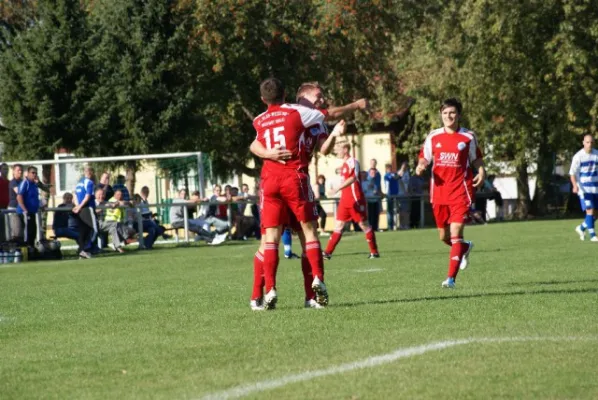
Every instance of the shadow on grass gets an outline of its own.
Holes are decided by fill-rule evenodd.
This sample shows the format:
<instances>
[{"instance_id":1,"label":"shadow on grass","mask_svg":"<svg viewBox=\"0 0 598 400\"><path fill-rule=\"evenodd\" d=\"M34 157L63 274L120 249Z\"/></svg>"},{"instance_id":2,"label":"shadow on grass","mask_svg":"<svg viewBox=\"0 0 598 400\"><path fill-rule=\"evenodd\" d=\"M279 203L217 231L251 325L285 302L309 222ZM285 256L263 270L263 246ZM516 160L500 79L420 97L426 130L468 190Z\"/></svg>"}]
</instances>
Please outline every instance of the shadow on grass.
<instances>
[{"instance_id":1,"label":"shadow on grass","mask_svg":"<svg viewBox=\"0 0 598 400\"><path fill-rule=\"evenodd\" d=\"M598 288L589 288L587 289L566 289L544 290L522 291L487 293L481 293L465 295L432 296L428 296L416 298L393 299L387 300L378 300L340 303L333 306L336 307L355 307L367 305L380 305L389 304L412 303L430 301L437 301L454 300L478 298L495 297L523 296L530 295L570 294L576 294L593 293L598 294Z\"/></svg>"},{"instance_id":2,"label":"shadow on grass","mask_svg":"<svg viewBox=\"0 0 598 400\"><path fill-rule=\"evenodd\" d=\"M447 246L444 250L428 251L423 252L421 249L412 248L408 249L382 250L380 253L382 258L383 258L385 254L407 254L416 253L420 255L440 255L438 254L448 255L450 250ZM340 258L346 256L364 255L366 256L370 254L366 246L362 252L353 252L345 253L333 254L333 258ZM507 250L503 248L493 249L480 249L479 251L477 247L474 249L474 253L493 253L505 251Z\"/></svg>"},{"instance_id":3,"label":"shadow on grass","mask_svg":"<svg viewBox=\"0 0 598 400\"><path fill-rule=\"evenodd\" d=\"M565 284L588 283L594 283L598 282L598 279L582 279L578 280L556 280L542 281L520 282L510 282L505 285L512 286L523 286L546 285L554 285Z\"/></svg>"}]
</instances>

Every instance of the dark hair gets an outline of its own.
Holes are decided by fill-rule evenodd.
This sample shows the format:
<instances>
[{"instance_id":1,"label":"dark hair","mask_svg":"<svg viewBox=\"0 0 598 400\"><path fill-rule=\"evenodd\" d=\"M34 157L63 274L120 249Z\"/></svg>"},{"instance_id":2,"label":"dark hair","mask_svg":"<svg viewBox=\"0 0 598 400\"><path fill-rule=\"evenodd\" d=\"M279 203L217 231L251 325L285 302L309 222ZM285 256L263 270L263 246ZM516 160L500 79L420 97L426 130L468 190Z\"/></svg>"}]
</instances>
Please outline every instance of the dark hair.
<instances>
[{"instance_id":1,"label":"dark hair","mask_svg":"<svg viewBox=\"0 0 598 400\"><path fill-rule=\"evenodd\" d=\"M149 193L149 187L147 186L143 186L141 189L142 192L147 190Z\"/></svg>"},{"instance_id":2,"label":"dark hair","mask_svg":"<svg viewBox=\"0 0 598 400\"><path fill-rule=\"evenodd\" d=\"M12 168L13 170L17 168L19 168L23 169L23 165L19 163L15 164L14 164Z\"/></svg>"},{"instance_id":3,"label":"dark hair","mask_svg":"<svg viewBox=\"0 0 598 400\"><path fill-rule=\"evenodd\" d=\"M37 168L33 166L29 166L27 169L27 172L36 171L37 173Z\"/></svg>"},{"instance_id":4,"label":"dark hair","mask_svg":"<svg viewBox=\"0 0 598 400\"><path fill-rule=\"evenodd\" d=\"M346 143L341 147L348 150L351 150L351 145L349 143Z\"/></svg>"},{"instance_id":5,"label":"dark hair","mask_svg":"<svg viewBox=\"0 0 598 400\"><path fill-rule=\"evenodd\" d=\"M449 107L455 107L459 115L460 114L462 113L462 105L460 101L455 98L448 98L443 101L440 107L440 112Z\"/></svg>"},{"instance_id":6,"label":"dark hair","mask_svg":"<svg viewBox=\"0 0 598 400\"><path fill-rule=\"evenodd\" d=\"M296 95L296 101L300 101L299 100L306 92L317 89L322 90L322 89L321 85L317 82L304 82L298 89Z\"/></svg>"},{"instance_id":7,"label":"dark hair","mask_svg":"<svg viewBox=\"0 0 598 400\"><path fill-rule=\"evenodd\" d=\"M279 79L275 78L268 78L260 83L260 94L264 101L268 104L279 104L284 102L284 95L285 89L283 83Z\"/></svg>"},{"instance_id":8,"label":"dark hair","mask_svg":"<svg viewBox=\"0 0 598 400\"><path fill-rule=\"evenodd\" d=\"M321 174L317 176L317 180L323 179L325 182L326 178L324 175Z\"/></svg>"},{"instance_id":9,"label":"dark hair","mask_svg":"<svg viewBox=\"0 0 598 400\"><path fill-rule=\"evenodd\" d=\"M589 137L593 138L593 135L591 133L587 133L583 135L583 139L584 139L588 136L591 136Z\"/></svg>"}]
</instances>

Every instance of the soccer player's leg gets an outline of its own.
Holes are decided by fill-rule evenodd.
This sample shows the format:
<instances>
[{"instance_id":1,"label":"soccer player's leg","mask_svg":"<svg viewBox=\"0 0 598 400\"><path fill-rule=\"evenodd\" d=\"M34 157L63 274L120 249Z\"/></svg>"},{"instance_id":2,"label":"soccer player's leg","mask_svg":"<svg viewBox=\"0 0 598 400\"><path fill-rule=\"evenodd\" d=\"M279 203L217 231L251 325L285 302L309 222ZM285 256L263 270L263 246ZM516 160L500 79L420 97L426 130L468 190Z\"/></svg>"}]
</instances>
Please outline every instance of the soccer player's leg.
<instances>
[{"instance_id":1,"label":"soccer player's leg","mask_svg":"<svg viewBox=\"0 0 598 400\"><path fill-rule=\"evenodd\" d=\"M378 258L380 257L377 246L375 232L369 224L367 217L367 211L365 204L356 203L354 208L352 211L352 218L360 227L365 234L366 240L368 244L370 251L369 259Z\"/></svg>"},{"instance_id":2,"label":"soccer player's leg","mask_svg":"<svg viewBox=\"0 0 598 400\"><path fill-rule=\"evenodd\" d=\"M307 257L305 236L304 235L299 224L298 230L294 229L298 236L301 243L302 251L301 260L301 264L303 279L305 295L305 299L304 308L314 308L319 309L324 307L319 305L316 300L316 295L312 287L313 280L313 276L311 266Z\"/></svg>"},{"instance_id":3,"label":"soccer player's leg","mask_svg":"<svg viewBox=\"0 0 598 400\"><path fill-rule=\"evenodd\" d=\"M594 194L586 194L584 195L586 210L585 209L586 214L584 223L587 227L587 230L590 236L590 240L594 242L598 241L595 231L595 226L594 211L598 202L598 195Z\"/></svg>"},{"instance_id":4,"label":"soccer player's leg","mask_svg":"<svg viewBox=\"0 0 598 400\"><path fill-rule=\"evenodd\" d=\"M286 207L280 195L280 183L279 178L275 177L267 180L263 178L262 185L262 224L265 229L265 242L263 266L264 270L265 289L264 306L267 309L274 309L277 301L276 284L276 275L279 261L278 248L280 237L282 230L282 225L285 221L285 213Z\"/></svg>"},{"instance_id":5,"label":"soccer player's leg","mask_svg":"<svg viewBox=\"0 0 598 400\"><path fill-rule=\"evenodd\" d=\"M585 195L581 194L579 195L581 208L585 215L583 222L575 228L576 233L577 233L582 241L585 240L585 235L586 231L588 228L588 215L587 211L589 206L591 206L591 201L588 197L588 200L584 199Z\"/></svg>"},{"instance_id":6,"label":"soccer player's leg","mask_svg":"<svg viewBox=\"0 0 598 400\"><path fill-rule=\"evenodd\" d=\"M346 224L346 219L351 217L346 215L346 210L341 211L341 208L337 212L337 219L335 223L335 227L333 232L322 255L325 260L330 260L333 253L336 247L340 241Z\"/></svg>"},{"instance_id":7,"label":"soccer player's leg","mask_svg":"<svg viewBox=\"0 0 598 400\"><path fill-rule=\"evenodd\" d=\"M263 303L263 292L265 284L263 264L264 258L264 253L266 242L265 231L262 227L262 234L260 246L254 256L253 265L253 273L254 277L252 295L250 301L250 308L255 311L264 310Z\"/></svg>"},{"instance_id":8,"label":"soccer player's leg","mask_svg":"<svg viewBox=\"0 0 598 400\"><path fill-rule=\"evenodd\" d=\"M473 247L472 243L464 240L463 237L464 226L469 215L467 205L451 205L449 208L449 217L451 241L451 249L449 259L449 265L447 279L442 283L442 287L455 288L455 282L459 269L463 269L467 267L468 257L470 252ZM463 267L464 259L465 261L465 266Z\"/></svg>"}]
</instances>

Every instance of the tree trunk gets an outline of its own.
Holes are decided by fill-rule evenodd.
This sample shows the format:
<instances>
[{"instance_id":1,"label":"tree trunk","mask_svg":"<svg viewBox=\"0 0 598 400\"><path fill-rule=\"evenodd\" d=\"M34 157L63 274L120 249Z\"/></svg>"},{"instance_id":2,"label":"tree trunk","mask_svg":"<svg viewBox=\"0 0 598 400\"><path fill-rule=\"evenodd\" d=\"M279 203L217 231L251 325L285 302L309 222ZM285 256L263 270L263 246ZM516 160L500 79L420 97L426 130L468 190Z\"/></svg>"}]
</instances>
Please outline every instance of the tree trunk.
<instances>
[{"instance_id":1,"label":"tree trunk","mask_svg":"<svg viewBox=\"0 0 598 400\"><path fill-rule=\"evenodd\" d=\"M529 178L527 170L528 166L527 161L522 161L517 163L516 171L517 187L517 202L515 212L515 217L518 219L527 219L530 209L530 205Z\"/></svg>"},{"instance_id":2,"label":"tree trunk","mask_svg":"<svg viewBox=\"0 0 598 400\"><path fill-rule=\"evenodd\" d=\"M137 165L137 161L133 160L132 161L128 161L126 165L126 185L128 190L130 194L131 199L131 201L133 197L135 192L136 178Z\"/></svg>"},{"instance_id":3,"label":"tree trunk","mask_svg":"<svg viewBox=\"0 0 598 400\"><path fill-rule=\"evenodd\" d=\"M539 150L537 159L536 188L532 204L532 213L535 215L544 215L547 211L547 203L548 203L551 190L550 184L554 166L554 156L552 151L548 142L548 133L546 127L543 130L539 143Z\"/></svg>"}]
</instances>

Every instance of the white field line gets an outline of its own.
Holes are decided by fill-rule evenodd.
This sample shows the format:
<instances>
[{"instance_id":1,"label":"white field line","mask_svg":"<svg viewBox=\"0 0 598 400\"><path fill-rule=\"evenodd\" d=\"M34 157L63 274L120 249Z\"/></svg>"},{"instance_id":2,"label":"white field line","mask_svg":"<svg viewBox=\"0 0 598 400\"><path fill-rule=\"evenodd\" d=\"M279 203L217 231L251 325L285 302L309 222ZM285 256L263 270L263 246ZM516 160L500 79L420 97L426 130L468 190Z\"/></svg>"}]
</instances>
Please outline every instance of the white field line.
<instances>
[{"instance_id":1,"label":"white field line","mask_svg":"<svg viewBox=\"0 0 598 400\"><path fill-rule=\"evenodd\" d=\"M262 392L299 382L308 381L316 378L344 373L356 370L375 367L393 362L402 359L411 357L433 351L441 350L461 345L476 343L524 342L537 341L591 341L598 340L598 337L500 337L498 338L474 338L437 342L399 349L393 352L331 367L326 369L315 370L284 376L279 378L241 385L227 390L205 395L202 400L217 400L234 399L246 396L250 394Z\"/></svg>"},{"instance_id":2,"label":"white field line","mask_svg":"<svg viewBox=\"0 0 598 400\"><path fill-rule=\"evenodd\" d=\"M369 269L355 270L355 272L360 273L364 273L379 272L385 270L381 268L371 268Z\"/></svg>"}]
</instances>

